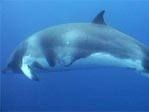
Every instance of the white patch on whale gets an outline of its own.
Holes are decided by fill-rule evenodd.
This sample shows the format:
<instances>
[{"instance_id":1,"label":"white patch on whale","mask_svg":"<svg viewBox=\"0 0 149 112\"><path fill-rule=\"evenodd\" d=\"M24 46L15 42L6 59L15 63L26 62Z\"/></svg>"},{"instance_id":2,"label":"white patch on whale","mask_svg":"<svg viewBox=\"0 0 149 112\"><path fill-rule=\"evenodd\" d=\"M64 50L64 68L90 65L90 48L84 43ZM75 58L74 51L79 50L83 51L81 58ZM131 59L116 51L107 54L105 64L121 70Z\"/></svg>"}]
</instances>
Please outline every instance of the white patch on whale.
<instances>
[{"instance_id":1,"label":"white patch on whale","mask_svg":"<svg viewBox=\"0 0 149 112\"><path fill-rule=\"evenodd\" d=\"M50 67L47 62L45 58L37 58L30 56L32 55L24 56L22 61L22 65L21 70L22 68L23 72L29 72L24 74L30 74L28 68L29 70L29 68L25 66L28 65L30 66L36 59L36 63L37 62L46 69L50 71L62 69L67 69L65 70L70 69L68 70L72 69L77 68L75 69L79 68L78 69L91 67L110 66L123 67L135 69L139 71L143 71L144 69L142 65L141 59L140 61L139 59L137 60L127 59L117 58L109 54L105 53L95 53L87 57L76 60L76 62L74 62L71 66L67 67L66 67L61 63L57 62L56 66L54 67Z\"/></svg>"},{"instance_id":2,"label":"white patch on whale","mask_svg":"<svg viewBox=\"0 0 149 112\"><path fill-rule=\"evenodd\" d=\"M126 59L118 58L106 53L95 53L85 58L83 58L79 60L74 63L74 66L78 65L81 66L85 65L85 66L89 67L96 66L94 67L101 66L110 66L123 67L130 68L142 71L144 70L144 67L142 65L142 61L138 59L139 60Z\"/></svg>"},{"instance_id":3,"label":"white patch on whale","mask_svg":"<svg viewBox=\"0 0 149 112\"><path fill-rule=\"evenodd\" d=\"M37 62L46 69L50 71L63 70L63 69L66 70L77 69L93 67L108 66L112 66L128 68L135 69L139 71L143 71L144 69L144 67L142 65L142 61L138 59L139 60L126 59L118 58L106 53L95 53L87 57L76 60L76 62L75 62L71 65L67 67L65 66L61 63L57 62L55 67L50 67L47 62L45 58L35 58L30 56L32 55L26 56L24 57L22 62L22 67L20 68L24 69L28 69L23 65L31 65L35 59L36 61ZM69 57L68 60L69 62Z\"/></svg>"}]
</instances>

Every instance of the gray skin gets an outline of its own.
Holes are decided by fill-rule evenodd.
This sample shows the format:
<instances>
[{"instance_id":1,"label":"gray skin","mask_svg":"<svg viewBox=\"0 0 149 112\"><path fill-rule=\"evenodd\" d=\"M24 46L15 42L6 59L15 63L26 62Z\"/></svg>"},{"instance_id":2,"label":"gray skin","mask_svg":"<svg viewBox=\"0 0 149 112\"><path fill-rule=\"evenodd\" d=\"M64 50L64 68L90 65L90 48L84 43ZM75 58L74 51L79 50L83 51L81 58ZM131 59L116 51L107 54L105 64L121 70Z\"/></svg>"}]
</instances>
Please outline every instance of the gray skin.
<instances>
[{"instance_id":1,"label":"gray skin","mask_svg":"<svg viewBox=\"0 0 149 112\"><path fill-rule=\"evenodd\" d=\"M45 70L49 67L51 70L56 68L58 64L59 65L63 66L64 68L68 68L72 66L76 62L84 58L88 58L89 57L93 54L99 53L103 53L108 54L118 59L126 59L134 61L139 60L142 67L145 72L148 72L149 67L148 62L149 51L147 47L141 43L129 36L107 25L104 21L103 17L104 11L102 11L96 16L92 22L93 23L73 23L60 25L51 27L43 30L34 34L28 38L28 39L21 43L11 56L7 64L3 70L3 72L11 71L19 73L24 73L29 79L38 80L38 78L34 74L34 70L36 69Z\"/></svg>"}]
</instances>

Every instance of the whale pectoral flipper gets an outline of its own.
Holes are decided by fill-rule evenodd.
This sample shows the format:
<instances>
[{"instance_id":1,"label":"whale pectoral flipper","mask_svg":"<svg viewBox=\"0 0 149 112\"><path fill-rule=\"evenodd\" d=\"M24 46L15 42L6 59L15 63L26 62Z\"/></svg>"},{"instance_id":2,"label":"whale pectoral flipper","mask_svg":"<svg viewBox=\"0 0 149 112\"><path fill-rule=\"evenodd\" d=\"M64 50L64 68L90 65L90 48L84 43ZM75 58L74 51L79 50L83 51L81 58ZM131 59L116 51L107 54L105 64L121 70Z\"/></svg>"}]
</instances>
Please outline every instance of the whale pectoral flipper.
<instances>
[{"instance_id":1,"label":"whale pectoral flipper","mask_svg":"<svg viewBox=\"0 0 149 112\"><path fill-rule=\"evenodd\" d=\"M44 67L39 63L35 61L34 63L33 61L33 65L32 63L31 67L36 68L42 70L44 70Z\"/></svg>"},{"instance_id":2,"label":"whale pectoral flipper","mask_svg":"<svg viewBox=\"0 0 149 112\"><path fill-rule=\"evenodd\" d=\"M25 76L27 76L29 79L37 81L40 80L38 78L33 72L29 66L30 65L24 64L21 66L21 69Z\"/></svg>"}]
</instances>

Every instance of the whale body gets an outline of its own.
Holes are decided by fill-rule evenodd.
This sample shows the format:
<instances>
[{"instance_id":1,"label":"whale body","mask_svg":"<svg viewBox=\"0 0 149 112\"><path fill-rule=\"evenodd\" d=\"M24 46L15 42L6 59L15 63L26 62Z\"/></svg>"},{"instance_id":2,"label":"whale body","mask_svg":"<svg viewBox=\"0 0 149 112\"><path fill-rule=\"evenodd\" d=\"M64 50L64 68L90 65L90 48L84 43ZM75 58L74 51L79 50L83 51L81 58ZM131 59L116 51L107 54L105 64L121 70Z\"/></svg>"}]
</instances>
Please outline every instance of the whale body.
<instances>
[{"instance_id":1,"label":"whale body","mask_svg":"<svg viewBox=\"0 0 149 112\"><path fill-rule=\"evenodd\" d=\"M8 60L7 64L5 66L2 71L4 73L8 72L21 73L28 77L30 79L34 80L38 80L37 75L36 77L35 72L40 71L48 71L67 70L71 70L79 68L97 67L104 66L112 66L129 68L137 70L147 74L149 73L149 48L142 43L136 40L130 36L119 31L106 24L103 17L105 11L101 11L93 20L92 22L88 23L71 23L59 25L47 28L38 32L33 34L19 45L12 54Z\"/></svg>"}]
</instances>

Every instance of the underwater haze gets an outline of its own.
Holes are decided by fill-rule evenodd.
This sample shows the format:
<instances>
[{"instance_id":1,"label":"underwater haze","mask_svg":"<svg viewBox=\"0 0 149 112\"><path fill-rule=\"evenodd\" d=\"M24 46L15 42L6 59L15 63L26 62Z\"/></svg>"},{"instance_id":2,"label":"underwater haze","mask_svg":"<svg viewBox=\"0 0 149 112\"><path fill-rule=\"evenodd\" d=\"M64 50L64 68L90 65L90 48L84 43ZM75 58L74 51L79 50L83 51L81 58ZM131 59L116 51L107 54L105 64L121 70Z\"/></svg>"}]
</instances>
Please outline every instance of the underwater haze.
<instances>
[{"instance_id":1,"label":"underwater haze","mask_svg":"<svg viewBox=\"0 0 149 112\"><path fill-rule=\"evenodd\" d=\"M105 67L103 67L96 69L87 69L70 71L66 71L47 73L38 74L40 81L32 81L27 78L22 74L9 74L1 74L1 92L0 105L1 111L63 111L109 111L118 111L122 110L127 111L149 111L149 78L141 75L133 70L129 69ZM0 2L0 14L1 20L0 27L1 35L0 37L1 55L0 69L4 66L8 58L18 44L34 33L48 27L60 24L68 23L81 22L91 22L92 20L100 11L105 10L105 14L104 17L107 24L131 36L145 44L149 47L149 1L145 0L73 0L4 0Z\"/></svg>"}]
</instances>

